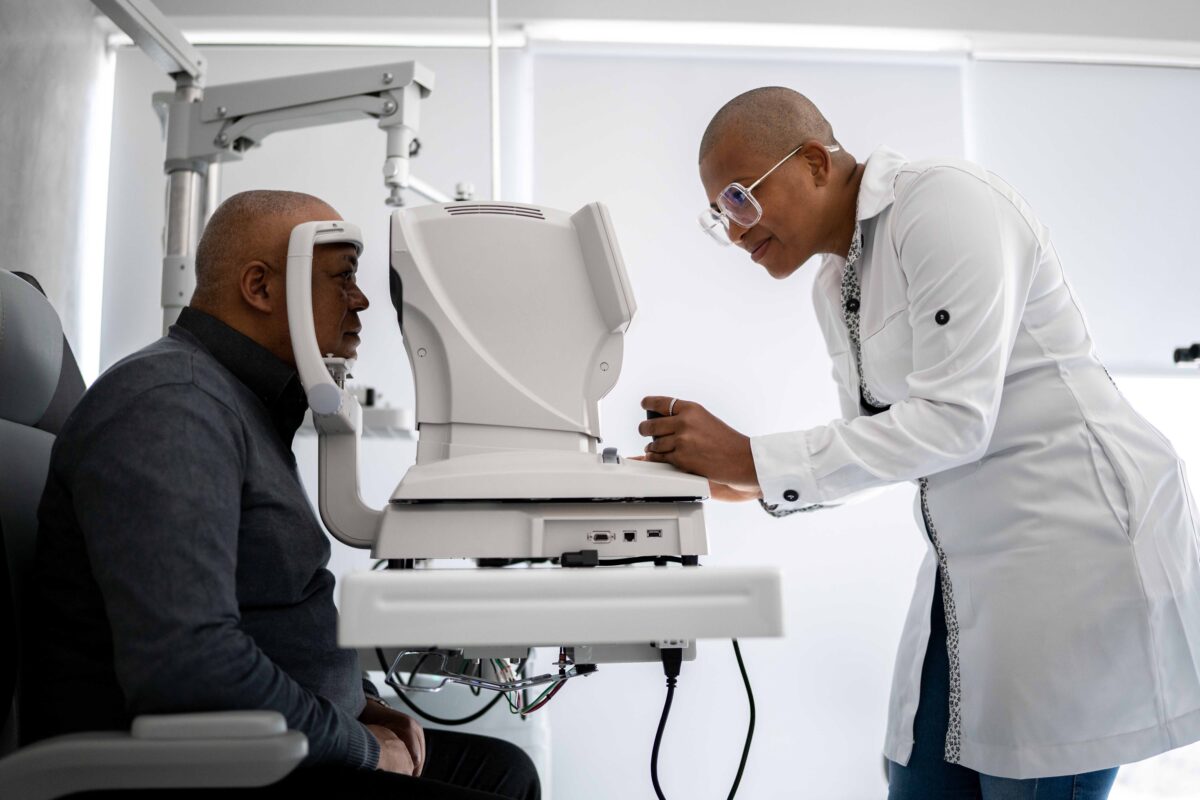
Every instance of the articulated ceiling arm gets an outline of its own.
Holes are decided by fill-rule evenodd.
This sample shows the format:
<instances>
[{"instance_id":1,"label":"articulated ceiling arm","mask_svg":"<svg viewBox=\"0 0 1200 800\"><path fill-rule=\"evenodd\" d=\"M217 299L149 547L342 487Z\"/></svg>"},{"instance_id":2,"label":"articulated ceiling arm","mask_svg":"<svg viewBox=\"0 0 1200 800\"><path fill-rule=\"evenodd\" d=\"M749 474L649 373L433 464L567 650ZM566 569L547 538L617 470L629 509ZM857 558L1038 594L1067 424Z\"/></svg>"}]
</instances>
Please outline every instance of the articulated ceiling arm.
<instances>
[{"instance_id":1,"label":"articulated ceiling arm","mask_svg":"<svg viewBox=\"0 0 1200 800\"><path fill-rule=\"evenodd\" d=\"M201 168L208 163L240 159L245 151L257 145L270 133L367 117L379 119L379 126L388 132L387 161L407 161L418 129L419 101L429 96L433 86L433 74L417 62L398 62L376 66L301 75L208 87L198 96L181 97L176 93L156 93L155 102L167 109L168 126L167 173L180 168ZM400 169L391 169L407 178L407 163Z\"/></svg>"},{"instance_id":2,"label":"articulated ceiling arm","mask_svg":"<svg viewBox=\"0 0 1200 800\"><path fill-rule=\"evenodd\" d=\"M173 92L155 94L154 101L166 123L167 143L165 171L168 175L169 195L163 280L164 333L194 291L194 255L201 228L212 209L204 207L209 164L237 160L271 133L372 117L386 133L387 147L383 172L389 206L402 204L401 189L410 188L439 202L447 199L410 175L409 158L416 150L420 102L432 92L434 74L417 62L396 62L377 66L300 75L201 88L200 81L184 71L173 73L179 87Z\"/></svg>"}]
</instances>

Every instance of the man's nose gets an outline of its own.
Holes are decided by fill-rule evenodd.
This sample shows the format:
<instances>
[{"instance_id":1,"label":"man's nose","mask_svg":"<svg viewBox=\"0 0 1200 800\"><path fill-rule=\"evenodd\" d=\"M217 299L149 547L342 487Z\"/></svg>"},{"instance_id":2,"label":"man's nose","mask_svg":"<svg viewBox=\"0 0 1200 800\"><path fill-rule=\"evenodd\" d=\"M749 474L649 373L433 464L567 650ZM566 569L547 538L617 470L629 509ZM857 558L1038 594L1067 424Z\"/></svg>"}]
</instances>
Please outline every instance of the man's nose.
<instances>
[{"instance_id":1,"label":"man's nose","mask_svg":"<svg viewBox=\"0 0 1200 800\"><path fill-rule=\"evenodd\" d=\"M354 311L359 311L366 310L370 304L369 300L365 294L359 286L355 284L354 289L351 294L350 308Z\"/></svg>"}]
</instances>

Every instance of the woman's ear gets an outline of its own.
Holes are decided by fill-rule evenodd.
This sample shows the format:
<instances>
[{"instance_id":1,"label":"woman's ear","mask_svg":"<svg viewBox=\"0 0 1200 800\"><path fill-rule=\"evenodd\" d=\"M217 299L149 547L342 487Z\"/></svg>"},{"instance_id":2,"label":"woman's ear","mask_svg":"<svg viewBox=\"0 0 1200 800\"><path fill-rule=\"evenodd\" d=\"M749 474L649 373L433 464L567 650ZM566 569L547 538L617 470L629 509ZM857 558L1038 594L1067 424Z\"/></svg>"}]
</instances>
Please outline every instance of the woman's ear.
<instances>
[{"instance_id":1,"label":"woman's ear","mask_svg":"<svg viewBox=\"0 0 1200 800\"><path fill-rule=\"evenodd\" d=\"M805 142L799 155L807 165L812 175L814 185L818 187L824 186L829 182L832 172L832 155L826 147L815 139Z\"/></svg>"}]
</instances>

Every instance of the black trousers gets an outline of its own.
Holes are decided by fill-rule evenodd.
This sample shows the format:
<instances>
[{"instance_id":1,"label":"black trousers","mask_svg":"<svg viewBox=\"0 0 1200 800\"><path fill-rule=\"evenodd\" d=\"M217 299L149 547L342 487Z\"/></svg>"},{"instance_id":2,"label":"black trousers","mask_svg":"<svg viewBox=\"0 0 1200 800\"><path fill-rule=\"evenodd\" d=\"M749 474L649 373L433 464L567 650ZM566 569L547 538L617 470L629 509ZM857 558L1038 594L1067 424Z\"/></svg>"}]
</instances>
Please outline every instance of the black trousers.
<instances>
[{"instance_id":1,"label":"black trousers","mask_svg":"<svg viewBox=\"0 0 1200 800\"><path fill-rule=\"evenodd\" d=\"M389 773L340 767L305 767L296 770L276 784L258 789L203 789L170 791L150 790L131 792L108 791L77 794L70 797L105 800L126 796L140 800L166 795L172 798L245 798L249 800L294 800L298 797L361 797L365 800L490 800L540 800L540 785L535 766L523 750L508 742L494 738L449 731L426 729L426 762L422 776L417 778Z\"/></svg>"}]
</instances>

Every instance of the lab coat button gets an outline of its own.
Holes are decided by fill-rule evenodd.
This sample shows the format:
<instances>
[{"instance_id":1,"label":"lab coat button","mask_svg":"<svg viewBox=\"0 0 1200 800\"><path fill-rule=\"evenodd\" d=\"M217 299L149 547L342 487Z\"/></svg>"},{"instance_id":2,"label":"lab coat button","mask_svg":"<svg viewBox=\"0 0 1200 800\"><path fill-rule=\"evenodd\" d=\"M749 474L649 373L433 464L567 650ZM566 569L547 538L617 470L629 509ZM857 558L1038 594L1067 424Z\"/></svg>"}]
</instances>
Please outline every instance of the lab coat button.
<instances>
[{"instance_id":1,"label":"lab coat button","mask_svg":"<svg viewBox=\"0 0 1200 800\"><path fill-rule=\"evenodd\" d=\"M783 497L785 501L790 502L794 502L798 500L799 496L797 492L792 489L788 489L783 492Z\"/></svg>"},{"instance_id":2,"label":"lab coat button","mask_svg":"<svg viewBox=\"0 0 1200 800\"><path fill-rule=\"evenodd\" d=\"M944 308L935 313L935 320L938 325L946 325L950 318L949 314Z\"/></svg>"},{"instance_id":3,"label":"lab coat button","mask_svg":"<svg viewBox=\"0 0 1200 800\"><path fill-rule=\"evenodd\" d=\"M860 307L860 300L852 298L847 301L845 307L846 311L853 313L858 311Z\"/></svg>"}]
</instances>

